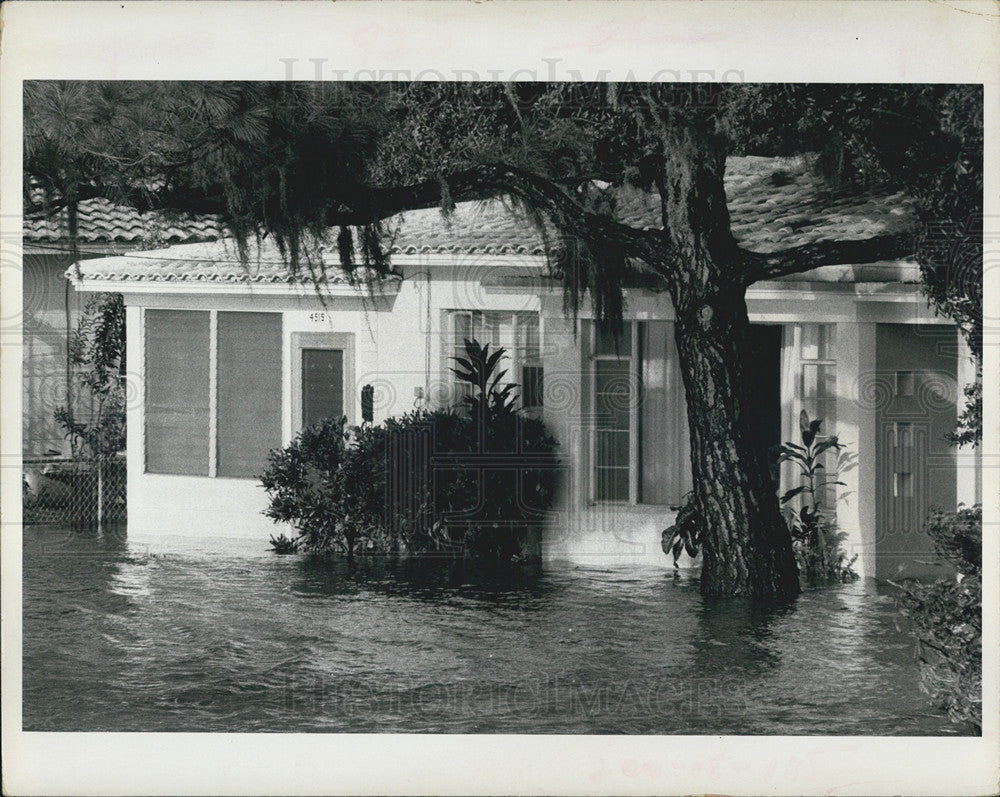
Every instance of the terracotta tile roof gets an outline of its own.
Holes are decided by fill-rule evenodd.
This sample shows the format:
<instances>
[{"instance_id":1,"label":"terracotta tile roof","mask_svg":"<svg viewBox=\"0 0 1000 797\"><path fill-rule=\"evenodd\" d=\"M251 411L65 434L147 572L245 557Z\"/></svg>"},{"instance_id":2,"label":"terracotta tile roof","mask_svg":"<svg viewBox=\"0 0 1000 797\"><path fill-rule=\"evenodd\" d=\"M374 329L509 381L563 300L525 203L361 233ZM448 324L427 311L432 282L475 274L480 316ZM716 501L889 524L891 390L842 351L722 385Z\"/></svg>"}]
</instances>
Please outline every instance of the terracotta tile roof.
<instances>
[{"instance_id":1,"label":"terracotta tile roof","mask_svg":"<svg viewBox=\"0 0 1000 797\"><path fill-rule=\"evenodd\" d=\"M109 242L136 243L144 241L167 244L214 240L222 236L222 228L217 218L210 216L198 216L173 219L157 213L141 214L133 208L116 205L105 199L94 199L81 202L78 207L78 239L84 243L102 243ZM26 220L24 226L24 240L32 242L49 242L64 241L68 236L68 225L65 209L56 215L48 218Z\"/></svg>"},{"instance_id":2,"label":"terracotta tile roof","mask_svg":"<svg viewBox=\"0 0 1000 797\"><path fill-rule=\"evenodd\" d=\"M857 240L909 228L915 221L912 205L901 193L889 196L860 195L849 191L830 192L802 159L744 157L728 159L725 183L734 236L744 248L767 253L819 240ZM397 255L544 255L544 239L530 223L497 200L461 203L447 220L438 209L413 210L388 221L393 234L390 252ZM84 280L127 280L233 282L298 282L303 278L291 276L274 247L268 244L255 257L248 274L244 271L230 242L173 245L169 250L138 252L125 256L84 261L78 267ZM617 197L616 218L635 227L660 228L658 197L633 190L621 190ZM342 280L332 245L324 257L331 282ZM208 238L217 238L219 227L207 219L196 231ZM138 238L136 214L128 227L124 210L114 230L131 229ZM104 222L91 215L88 230L95 231L111 217L111 210L103 208Z\"/></svg>"},{"instance_id":3,"label":"terracotta tile roof","mask_svg":"<svg viewBox=\"0 0 1000 797\"><path fill-rule=\"evenodd\" d=\"M169 283L198 282L202 283L263 284L308 284L312 282L309 264L303 261L297 274L292 274L272 240L266 238L259 249L253 246L247 266L242 265L235 245L229 238L216 241L182 244L163 249L135 252L124 255L80 261L65 273L72 281L149 281ZM359 267L350 278L341 269L336 248L322 252L322 263L312 262L312 271L324 275L328 285L364 284L375 281L393 281L398 278L380 280L372 273Z\"/></svg>"},{"instance_id":4,"label":"terracotta tile roof","mask_svg":"<svg viewBox=\"0 0 1000 797\"><path fill-rule=\"evenodd\" d=\"M742 247L768 253L819 240L857 240L901 230L914 223L912 204L900 193L889 196L860 195L850 191L831 192L801 158L730 157L727 162L725 184L733 234ZM531 224L512 213L497 201L461 204L447 222L436 208L405 213L392 250L396 253L506 254L544 254L544 242ZM662 228L658 196L624 188L617 195L617 219L638 228Z\"/></svg>"}]
</instances>

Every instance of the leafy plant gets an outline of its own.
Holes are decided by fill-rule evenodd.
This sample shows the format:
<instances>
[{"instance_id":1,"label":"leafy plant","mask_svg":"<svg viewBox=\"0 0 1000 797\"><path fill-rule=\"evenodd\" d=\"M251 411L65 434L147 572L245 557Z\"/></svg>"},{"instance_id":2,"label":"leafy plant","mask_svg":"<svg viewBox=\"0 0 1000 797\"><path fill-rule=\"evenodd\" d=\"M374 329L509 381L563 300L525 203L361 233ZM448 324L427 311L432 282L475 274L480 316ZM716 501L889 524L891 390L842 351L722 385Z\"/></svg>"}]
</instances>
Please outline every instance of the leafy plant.
<instances>
[{"instance_id":1,"label":"leafy plant","mask_svg":"<svg viewBox=\"0 0 1000 797\"><path fill-rule=\"evenodd\" d=\"M458 357L452 358L459 367L450 369L460 381L473 387L473 394L464 396L463 401L468 406L473 417L479 417L484 413L513 412L514 402L511 394L516 388L515 384L509 383L501 387L501 381L508 371L498 371L498 367L505 354L504 348L498 348L490 355L489 344L482 346L475 340L464 339L466 358Z\"/></svg>"},{"instance_id":2,"label":"leafy plant","mask_svg":"<svg viewBox=\"0 0 1000 797\"><path fill-rule=\"evenodd\" d=\"M820 437L822 419L811 419L804 409L800 415L800 444L786 442L778 448L777 463L793 462L798 468L803 483L788 490L780 497L793 540L793 546L800 570L811 583L854 580L858 577L852 566L858 555L848 559L841 546L846 534L838 531L835 522L825 516L820 492L829 486L845 484L833 478L827 478L825 466L820 460L828 450L840 453L844 448L836 436ZM795 497L801 497L801 505L797 512L787 506Z\"/></svg>"},{"instance_id":3,"label":"leafy plant","mask_svg":"<svg viewBox=\"0 0 1000 797\"><path fill-rule=\"evenodd\" d=\"M269 541L275 553L282 555L292 554L298 552L299 544L297 539L288 537L283 532L276 537L272 535Z\"/></svg>"},{"instance_id":4,"label":"leafy plant","mask_svg":"<svg viewBox=\"0 0 1000 797\"><path fill-rule=\"evenodd\" d=\"M828 485L843 485L840 481L825 478L825 467L820 460L827 451L843 452L844 447L835 436L820 438L822 419L810 419L804 410L800 416L800 444L787 442L777 448L777 463L791 461L798 466L803 482L780 496L780 503L786 507L785 516L790 528L799 569L811 583L824 583L832 581L851 581L858 577L852 566L857 556L848 559L841 546L846 534L838 530L835 523L824 515L820 494ZM674 523L662 532L661 545L664 553L673 557L674 566L677 567L681 554L686 552L692 559L702 551L702 542L698 521L698 512L694 492L688 492L680 505L669 507L677 513ZM803 502L798 512L786 505L800 495Z\"/></svg>"},{"instance_id":5,"label":"leafy plant","mask_svg":"<svg viewBox=\"0 0 1000 797\"><path fill-rule=\"evenodd\" d=\"M958 446L970 445L976 448L982 441L982 415L983 411L982 388L982 376L980 372L975 381L964 387L965 405L959 416L955 431L948 434L949 441Z\"/></svg>"},{"instance_id":6,"label":"leafy plant","mask_svg":"<svg viewBox=\"0 0 1000 797\"><path fill-rule=\"evenodd\" d=\"M895 585L900 588L899 601L903 613L913 621L917 640L917 651L921 666L921 688L936 706L946 711L953 722L969 725L980 732L982 724L982 509L978 505L971 507L960 506L957 512L931 511L925 529L934 541L937 555L956 569L956 577L940 578L929 584L914 581Z\"/></svg>"},{"instance_id":7,"label":"leafy plant","mask_svg":"<svg viewBox=\"0 0 1000 797\"><path fill-rule=\"evenodd\" d=\"M261 477L262 484L270 495L270 503L264 513L276 521L292 523L299 532L299 543L313 551L339 550L353 556L358 538L362 536L362 527L350 517L350 496L344 484L347 473L344 464L346 457L348 433L345 417L335 418L330 417L302 431L288 447L270 452L268 469Z\"/></svg>"},{"instance_id":8,"label":"leafy plant","mask_svg":"<svg viewBox=\"0 0 1000 797\"><path fill-rule=\"evenodd\" d=\"M955 567L958 572L966 576L979 575L982 569L982 506L978 504L971 507L960 506L957 512L946 512L936 508L931 510L926 523L925 530L934 542L935 551L938 556Z\"/></svg>"},{"instance_id":9,"label":"leafy plant","mask_svg":"<svg viewBox=\"0 0 1000 797\"><path fill-rule=\"evenodd\" d=\"M680 505L671 505L670 509L677 512L675 522L661 533L661 545L665 554L672 555L674 567L677 568L680 557L683 552L687 552L688 556L693 558L700 553L702 544L701 535L697 521L698 514L695 503L695 497L693 492L688 492Z\"/></svg>"},{"instance_id":10,"label":"leafy plant","mask_svg":"<svg viewBox=\"0 0 1000 797\"><path fill-rule=\"evenodd\" d=\"M466 357L458 358L456 373L476 391L463 402L469 413L446 409L417 411L373 425L347 429L344 419L329 419L301 433L289 447L271 453L268 471L260 478L271 499L265 515L296 526L299 546L308 552L383 553L411 552L469 556L491 562L511 562L532 556L528 539L555 498L556 475L555 442L540 421L516 411L510 396L517 385L500 385L505 372L497 370L505 352L466 341Z\"/></svg>"},{"instance_id":11,"label":"leafy plant","mask_svg":"<svg viewBox=\"0 0 1000 797\"><path fill-rule=\"evenodd\" d=\"M125 310L121 294L99 294L88 301L70 343L70 361L74 369L79 391L69 396L67 404L56 409L54 413L55 420L63 427L74 457L87 456L104 461L125 448Z\"/></svg>"}]
</instances>

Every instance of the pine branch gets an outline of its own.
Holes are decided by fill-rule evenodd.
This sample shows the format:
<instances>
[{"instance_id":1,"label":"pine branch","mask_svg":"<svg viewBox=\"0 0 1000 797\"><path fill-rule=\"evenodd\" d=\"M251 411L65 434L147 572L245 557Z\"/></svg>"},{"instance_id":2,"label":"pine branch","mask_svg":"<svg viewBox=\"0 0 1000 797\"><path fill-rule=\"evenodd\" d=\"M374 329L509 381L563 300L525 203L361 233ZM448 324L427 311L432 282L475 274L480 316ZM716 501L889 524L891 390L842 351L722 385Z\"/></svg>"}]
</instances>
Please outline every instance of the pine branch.
<instances>
[{"instance_id":1,"label":"pine branch","mask_svg":"<svg viewBox=\"0 0 1000 797\"><path fill-rule=\"evenodd\" d=\"M656 266L667 260L667 235L664 231L639 229L586 209L573 196L557 183L528 171L501 164L474 167L437 178L404 186L384 187L359 184L338 186L337 195L330 198L325 222L331 227L363 227L406 211L440 206L445 189L452 201L476 200L504 194L513 195L551 221L560 232L621 247L639 273L663 274ZM78 202L101 197L143 212L174 209L196 214L226 215L227 208L222 185L180 189L168 186L153 190L139 186L127 187L90 183L78 186L76 197ZM25 218L48 217L67 205L65 197L56 197L25 206Z\"/></svg>"}]
</instances>

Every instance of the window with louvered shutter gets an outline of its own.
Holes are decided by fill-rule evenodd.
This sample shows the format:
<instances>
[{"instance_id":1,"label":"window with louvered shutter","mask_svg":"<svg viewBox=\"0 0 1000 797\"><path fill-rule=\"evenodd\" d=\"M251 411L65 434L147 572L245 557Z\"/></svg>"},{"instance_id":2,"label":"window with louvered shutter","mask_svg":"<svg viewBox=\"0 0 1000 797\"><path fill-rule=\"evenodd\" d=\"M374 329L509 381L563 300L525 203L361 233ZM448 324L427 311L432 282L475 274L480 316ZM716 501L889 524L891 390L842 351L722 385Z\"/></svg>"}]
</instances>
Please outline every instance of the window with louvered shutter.
<instances>
[{"instance_id":1,"label":"window with louvered shutter","mask_svg":"<svg viewBox=\"0 0 1000 797\"><path fill-rule=\"evenodd\" d=\"M145 338L146 342L145 427L146 471L156 474L209 475L210 312L204 311L147 310L145 314Z\"/></svg>"},{"instance_id":2,"label":"window with louvered shutter","mask_svg":"<svg viewBox=\"0 0 1000 797\"><path fill-rule=\"evenodd\" d=\"M277 313L237 312L219 312L217 323L217 396L217 475L221 477L254 478L265 470L269 450L281 446L282 328L281 315Z\"/></svg>"}]
</instances>

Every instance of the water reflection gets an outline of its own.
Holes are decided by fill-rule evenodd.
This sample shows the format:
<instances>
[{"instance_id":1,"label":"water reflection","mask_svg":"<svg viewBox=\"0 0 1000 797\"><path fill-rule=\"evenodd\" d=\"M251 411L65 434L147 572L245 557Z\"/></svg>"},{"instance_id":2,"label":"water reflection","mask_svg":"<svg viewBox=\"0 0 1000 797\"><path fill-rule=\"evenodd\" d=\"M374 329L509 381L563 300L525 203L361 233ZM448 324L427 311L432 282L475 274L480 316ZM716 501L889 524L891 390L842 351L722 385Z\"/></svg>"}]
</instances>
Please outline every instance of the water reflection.
<instances>
[{"instance_id":1,"label":"water reflection","mask_svg":"<svg viewBox=\"0 0 1000 797\"><path fill-rule=\"evenodd\" d=\"M306 597L356 596L371 593L381 596L439 602L459 598L500 605L514 603L530 608L557 586L547 579L540 564L528 564L500 569L485 569L455 557L359 557L351 561L335 556L304 555L295 558L296 570L290 585L294 593Z\"/></svg>"},{"instance_id":2,"label":"water reflection","mask_svg":"<svg viewBox=\"0 0 1000 797\"><path fill-rule=\"evenodd\" d=\"M491 574L457 561L276 557L267 551L206 553L202 541L162 554L131 547L121 534L79 534L56 529L29 528L24 538L24 727L29 730L583 733L930 734L954 733L946 718L929 710L920 692L911 641L893 625L898 612L883 597L853 586L803 594L793 603L769 606L700 596L696 578L655 568L611 569L553 566Z\"/></svg>"},{"instance_id":3,"label":"water reflection","mask_svg":"<svg viewBox=\"0 0 1000 797\"><path fill-rule=\"evenodd\" d=\"M703 596L696 609L697 629L692 638L695 655L694 665L696 669L727 670L738 668L743 677L749 677L777 667L781 662L780 655L772 643L773 627L780 619L792 613L795 608L795 599L778 601L754 600L708 596Z\"/></svg>"}]
</instances>

